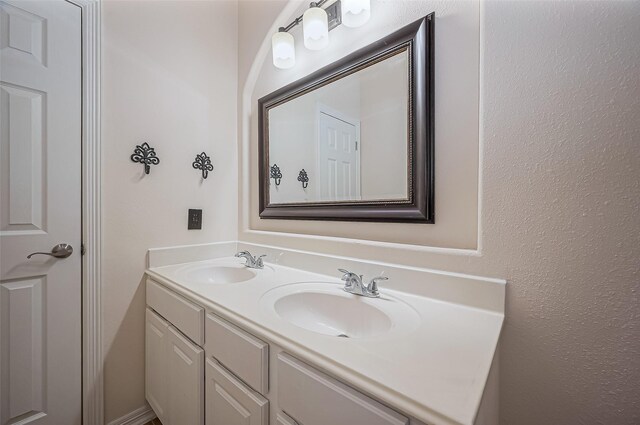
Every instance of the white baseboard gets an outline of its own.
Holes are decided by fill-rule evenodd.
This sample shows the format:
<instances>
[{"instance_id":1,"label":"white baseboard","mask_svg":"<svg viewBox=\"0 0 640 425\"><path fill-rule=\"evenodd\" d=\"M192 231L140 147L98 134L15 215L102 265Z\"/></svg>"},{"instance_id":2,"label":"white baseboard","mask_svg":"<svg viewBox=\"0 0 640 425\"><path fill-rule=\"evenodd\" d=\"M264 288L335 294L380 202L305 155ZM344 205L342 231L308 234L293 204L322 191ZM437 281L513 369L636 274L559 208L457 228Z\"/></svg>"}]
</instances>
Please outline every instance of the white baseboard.
<instances>
[{"instance_id":1,"label":"white baseboard","mask_svg":"<svg viewBox=\"0 0 640 425\"><path fill-rule=\"evenodd\" d=\"M157 417L156 415L149 405L145 405L123 416L108 423L108 425L143 425Z\"/></svg>"}]
</instances>

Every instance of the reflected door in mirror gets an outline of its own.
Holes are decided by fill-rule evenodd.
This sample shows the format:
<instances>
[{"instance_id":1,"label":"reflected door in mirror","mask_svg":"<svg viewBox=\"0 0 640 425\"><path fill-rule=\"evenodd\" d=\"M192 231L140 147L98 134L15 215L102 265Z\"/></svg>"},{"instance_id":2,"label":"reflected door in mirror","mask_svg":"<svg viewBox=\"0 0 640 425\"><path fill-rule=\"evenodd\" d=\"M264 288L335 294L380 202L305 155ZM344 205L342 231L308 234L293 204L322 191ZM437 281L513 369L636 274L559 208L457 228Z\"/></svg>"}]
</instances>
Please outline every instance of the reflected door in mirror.
<instances>
[{"instance_id":1,"label":"reflected door in mirror","mask_svg":"<svg viewBox=\"0 0 640 425\"><path fill-rule=\"evenodd\" d=\"M357 144L358 144L357 135L360 125L359 121L348 122L333 116L324 111L320 111L318 119L319 142L318 151L318 166L320 193L320 200L324 201L339 200L360 200L360 157Z\"/></svg>"}]
</instances>

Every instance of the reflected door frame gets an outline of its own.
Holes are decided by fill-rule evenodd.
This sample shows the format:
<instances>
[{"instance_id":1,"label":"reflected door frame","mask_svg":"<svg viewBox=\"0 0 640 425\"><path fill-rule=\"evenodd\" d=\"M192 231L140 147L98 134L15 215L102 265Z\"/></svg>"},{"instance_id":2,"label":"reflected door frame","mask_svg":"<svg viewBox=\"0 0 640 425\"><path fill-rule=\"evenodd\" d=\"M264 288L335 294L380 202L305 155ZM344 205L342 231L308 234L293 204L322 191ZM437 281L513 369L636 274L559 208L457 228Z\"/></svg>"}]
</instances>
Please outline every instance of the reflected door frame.
<instances>
[{"instance_id":1,"label":"reflected door frame","mask_svg":"<svg viewBox=\"0 0 640 425\"><path fill-rule=\"evenodd\" d=\"M356 136L356 168L355 172L356 178L356 200L360 200L362 191L361 188L361 133L361 121L347 115L340 111L330 107L318 101L316 105L316 127L315 137L316 159L316 168L318 175L316 179L316 189L317 199L326 200L322 198L322 188L321 169L322 165L321 146L321 114L327 115L351 125L355 126Z\"/></svg>"}]
</instances>

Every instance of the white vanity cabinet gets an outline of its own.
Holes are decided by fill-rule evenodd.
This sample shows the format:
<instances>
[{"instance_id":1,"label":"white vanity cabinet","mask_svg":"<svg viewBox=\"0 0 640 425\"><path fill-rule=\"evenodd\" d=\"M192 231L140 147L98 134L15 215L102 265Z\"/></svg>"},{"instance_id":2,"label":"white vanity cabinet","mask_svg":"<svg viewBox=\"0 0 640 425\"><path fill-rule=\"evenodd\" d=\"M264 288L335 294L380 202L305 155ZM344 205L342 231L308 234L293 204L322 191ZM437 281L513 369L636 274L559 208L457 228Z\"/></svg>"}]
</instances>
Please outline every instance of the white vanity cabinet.
<instances>
[{"instance_id":1,"label":"white vanity cabinet","mask_svg":"<svg viewBox=\"0 0 640 425\"><path fill-rule=\"evenodd\" d=\"M280 347L265 341L212 312L205 313L204 308L149 278L147 286L146 337L146 399L164 425L314 425L344 424L355 425L421 425L386 406L288 354Z\"/></svg>"}]
</instances>

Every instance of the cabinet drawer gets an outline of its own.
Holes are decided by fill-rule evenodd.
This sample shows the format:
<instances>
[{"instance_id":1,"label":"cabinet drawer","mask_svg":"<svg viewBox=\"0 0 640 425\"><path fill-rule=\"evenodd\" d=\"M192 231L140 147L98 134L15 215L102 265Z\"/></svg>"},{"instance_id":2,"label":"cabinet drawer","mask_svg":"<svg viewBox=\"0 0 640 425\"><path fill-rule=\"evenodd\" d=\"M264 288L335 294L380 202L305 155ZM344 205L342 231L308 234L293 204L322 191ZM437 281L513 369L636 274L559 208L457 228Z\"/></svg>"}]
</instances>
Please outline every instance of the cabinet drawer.
<instances>
[{"instance_id":1,"label":"cabinet drawer","mask_svg":"<svg viewBox=\"0 0 640 425\"><path fill-rule=\"evenodd\" d=\"M206 425L228 425L235 424L258 425L268 425L269 403L265 398L247 387L216 361L211 359L206 359Z\"/></svg>"},{"instance_id":2,"label":"cabinet drawer","mask_svg":"<svg viewBox=\"0 0 640 425\"><path fill-rule=\"evenodd\" d=\"M347 424L354 425L409 425L409 419L359 392L292 357L283 353L279 353L277 362L278 392L278 406L295 420L305 425Z\"/></svg>"},{"instance_id":3,"label":"cabinet drawer","mask_svg":"<svg viewBox=\"0 0 640 425\"><path fill-rule=\"evenodd\" d=\"M207 314L205 330L206 334L206 341L205 348L207 356L212 356L253 389L263 394L268 392L268 344L221 318L212 314Z\"/></svg>"},{"instance_id":4,"label":"cabinet drawer","mask_svg":"<svg viewBox=\"0 0 640 425\"><path fill-rule=\"evenodd\" d=\"M200 346L204 345L204 309L150 279L147 279L146 292L146 298L147 304L177 328L190 339Z\"/></svg>"},{"instance_id":5,"label":"cabinet drawer","mask_svg":"<svg viewBox=\"0 0 640 425\"><path fill-rule=\"evenodd\" d=\"M277 415L276 420L276 425L298 425L294 420L284 413L280 411Z\"/></svg>"}]
</instances>

